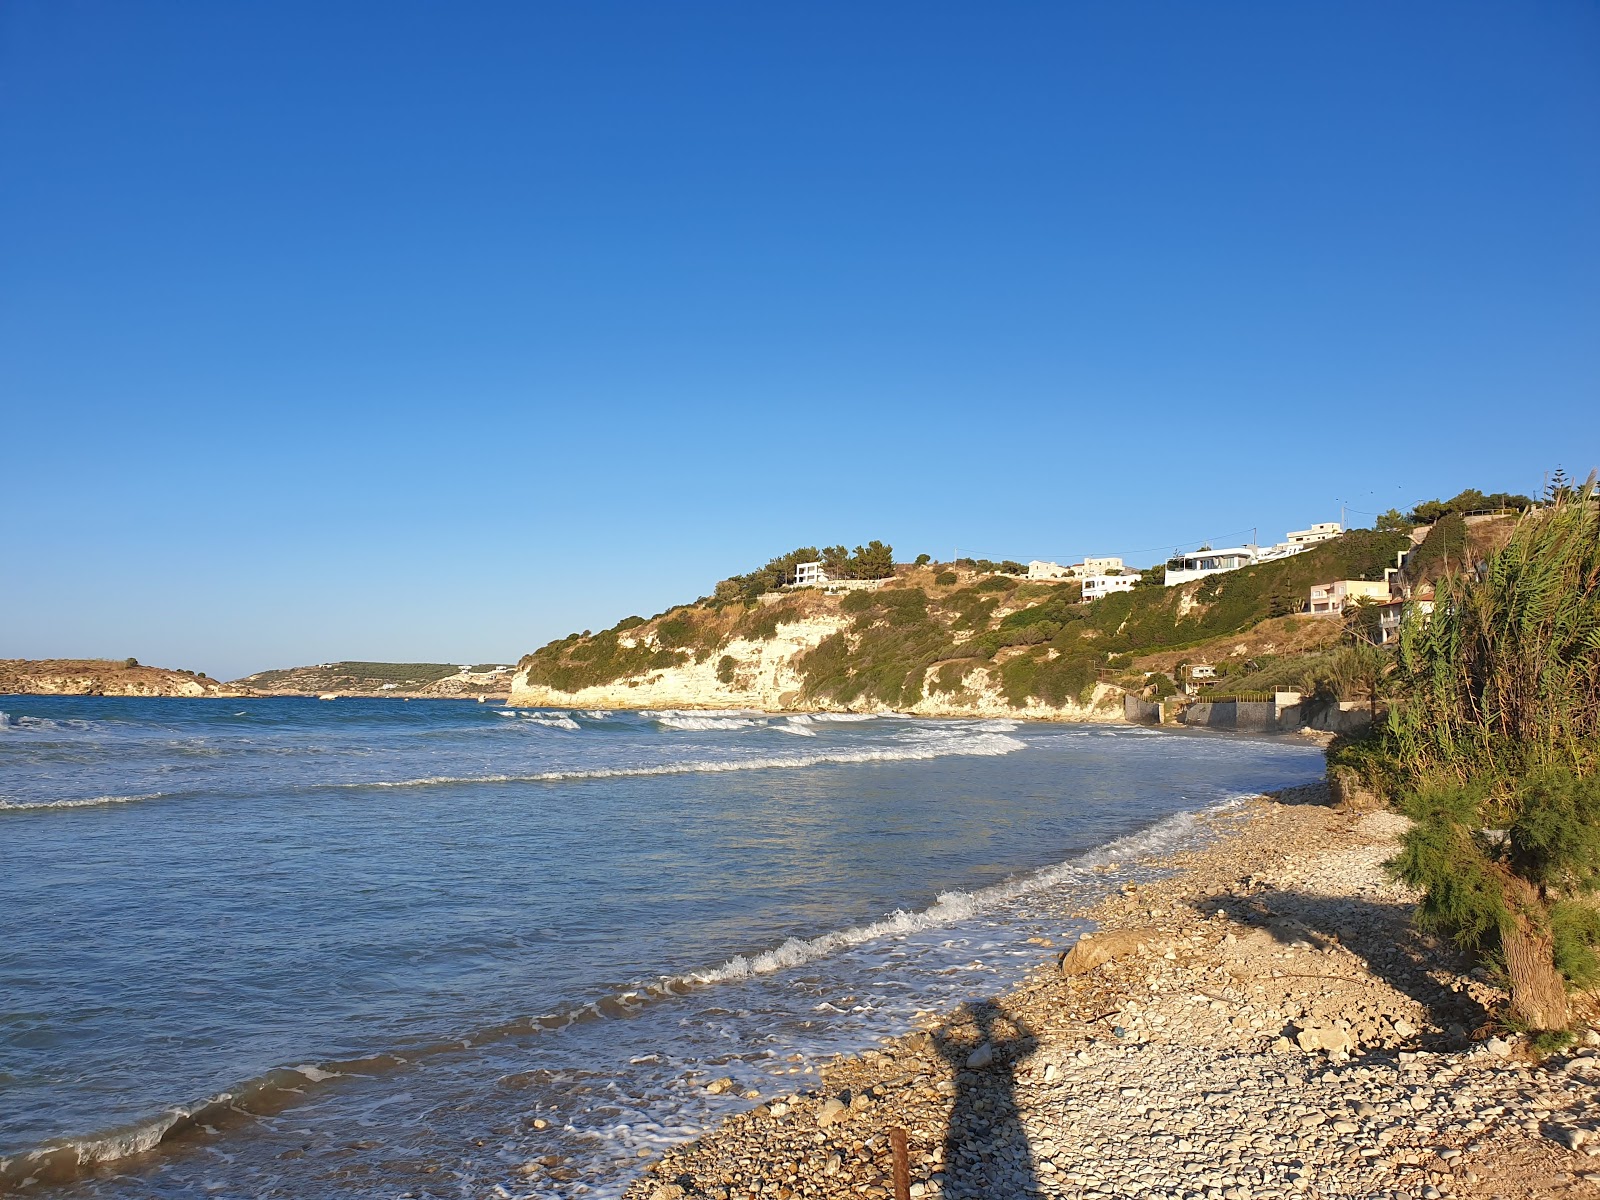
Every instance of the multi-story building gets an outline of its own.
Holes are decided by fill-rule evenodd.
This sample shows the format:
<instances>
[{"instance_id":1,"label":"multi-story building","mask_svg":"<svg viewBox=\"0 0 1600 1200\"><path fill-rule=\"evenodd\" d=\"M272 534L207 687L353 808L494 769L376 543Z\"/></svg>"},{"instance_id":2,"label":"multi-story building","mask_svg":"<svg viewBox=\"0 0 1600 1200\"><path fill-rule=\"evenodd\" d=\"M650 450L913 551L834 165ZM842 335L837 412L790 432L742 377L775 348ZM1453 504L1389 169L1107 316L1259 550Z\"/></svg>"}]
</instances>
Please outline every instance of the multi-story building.
<instances>
[{"instance_id":1,"label":"multi-story building","mask_svg":"<svg viewBox=\"0 0 1600 1200\"><path fill-rule=\"evenodd\" d=\"M828 583L828 577L820 561L798 563L795 566L795 576L792 586L801 587L819 586Z\"/></svg>"},{"instance_id":2,"label":"multi-story building","mask_svg":"<svg viewBox=\"0 0 1600 1200\"><path fill-rule=\"evenodd\" d=\"M1386 605L1391 600L1390 583L1355 580L1338 580L1330 583L1311 586L1309 600L1309 610L1313 615L1326 616L1336 616L1342 614L1346 607L1358 601L1368 601Z\"/></svg>"}]
</instances>

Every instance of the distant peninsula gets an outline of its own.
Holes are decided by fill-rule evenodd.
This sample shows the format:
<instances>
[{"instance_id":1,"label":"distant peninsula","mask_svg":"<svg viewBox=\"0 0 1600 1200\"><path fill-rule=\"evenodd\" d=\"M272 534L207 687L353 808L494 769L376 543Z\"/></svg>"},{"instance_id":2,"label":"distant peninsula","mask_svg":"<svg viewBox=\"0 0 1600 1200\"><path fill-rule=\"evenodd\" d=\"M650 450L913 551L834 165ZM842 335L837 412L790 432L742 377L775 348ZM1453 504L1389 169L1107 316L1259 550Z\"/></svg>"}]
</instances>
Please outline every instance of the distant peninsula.
<instances>
[{"instance_id":1,"label":"distant peninsula","mask_svg":"<svg viewBox=\"0 0 1600 1200\"><path fill-rule=\"evenodd\" d=\"M0 660L0 695L11 694L140 697L203 697L234 694L233 688L200 672L146 666L129 657L124 660L92 659Z\"/></svg>"}]
</instances>

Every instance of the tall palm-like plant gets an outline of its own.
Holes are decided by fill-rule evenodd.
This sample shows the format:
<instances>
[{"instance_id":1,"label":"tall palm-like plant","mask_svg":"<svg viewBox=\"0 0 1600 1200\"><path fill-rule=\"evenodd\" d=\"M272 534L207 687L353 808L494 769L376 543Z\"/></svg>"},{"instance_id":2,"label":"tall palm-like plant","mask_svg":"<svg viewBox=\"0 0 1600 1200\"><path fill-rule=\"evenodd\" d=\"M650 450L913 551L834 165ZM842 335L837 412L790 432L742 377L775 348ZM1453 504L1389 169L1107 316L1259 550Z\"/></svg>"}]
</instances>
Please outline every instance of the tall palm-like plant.
<instances>
[{"instance_id":1,"label":"tall palm-like plant","mask_svg":"<svg viewBox=\"0 0 1600 1200\"><path fill-rule=\"evenodd\" d=\"M1498 954L1511 981L1513 1014L1532 1030L1563 1030L1570 1022L1563 978L1581 980L1596 973L1600 920L1580 898L1600 884L1600 610L1600 513L1593 476L1574 496L1523 520L1504 549L1440 586L1432 621L1409 620L1401 632L1397 678L1401 700L1390 710L1388 740L1409 784L1404 806L1417 821L1394 865L1399 875L1424 891L1420 917L1454 934L1459 942Z\"/></svg>"}]
</instances>

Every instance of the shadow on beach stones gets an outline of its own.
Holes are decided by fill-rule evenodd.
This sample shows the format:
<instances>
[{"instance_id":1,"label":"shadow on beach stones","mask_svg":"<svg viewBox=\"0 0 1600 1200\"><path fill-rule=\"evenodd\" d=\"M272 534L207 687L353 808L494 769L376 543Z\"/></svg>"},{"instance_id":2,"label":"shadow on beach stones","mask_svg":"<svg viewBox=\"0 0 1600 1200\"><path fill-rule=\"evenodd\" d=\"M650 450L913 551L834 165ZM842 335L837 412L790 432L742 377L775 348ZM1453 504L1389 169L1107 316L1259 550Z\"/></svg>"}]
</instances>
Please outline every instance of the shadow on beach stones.
<instances>
[{"instance_id":1,"label":"shadow on beach stones","mask_svg":"<svg viewBox=\"0 0 1600 1200\"><path fill-rule=\"evenodd\" d=\"M1009 1198L1037 1194L1039 1187L1032 1149L1018 1115L1015 1096L1016 1070L1036 1049L1036 1041L1028 1029L991 1001L966 1002L947 1023L938 1044L939 1054L949 1063L956 1090L944 1144L942 1197Z\"/></svg>"},{"instance_id":2,"label":"shadow on beach stones","mask_svg":"<svg viewBox=\"0 0 1600 1200\"><path fill-rule=\"evenodd\" d=\"M1398 1032L1380 1022L1381 997L1371 997L1362 1044L1367 1049L1459 1049L1491 1016L1466 990L1455 991L1432 976L1430 969L1447 976L1463 974L1472 966L1456 950L1417 929L1412 920L1413 906L1358 898L1315 895L1277 889L1268 884L1252 881L1232 893L1208 897L1196 905L1206 915L1219 910L1232 920L1254 929L1244 936L1277 950L1295 949L1307 954L1310 963L1281 963L1284 977L1315 984L1325 975L1329 981L1349 974L1336 955L1327 955L1326 965L1319 964L1324 952L1337 945L1360 960L1370 974L1420 1005L1437 1031Z\"/></svg>"}]
</instances>

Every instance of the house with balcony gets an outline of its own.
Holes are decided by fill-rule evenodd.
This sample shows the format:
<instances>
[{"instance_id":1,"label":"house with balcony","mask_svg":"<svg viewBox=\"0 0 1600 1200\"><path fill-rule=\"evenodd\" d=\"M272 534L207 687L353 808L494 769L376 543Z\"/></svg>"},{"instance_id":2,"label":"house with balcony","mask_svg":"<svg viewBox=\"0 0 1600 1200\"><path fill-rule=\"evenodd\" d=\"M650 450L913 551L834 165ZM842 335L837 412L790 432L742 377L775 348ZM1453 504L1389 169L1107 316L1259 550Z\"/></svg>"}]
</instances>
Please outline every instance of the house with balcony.
<instances>
[{"instance_id":1,"label":"house with balcony","mask_svg":"<svg viewBox=\"0 0 1600 1200\"><path fill-rule=\"evenodd\" d=\"M1388 582L1379 582L1355 580L1338 580L1330 583L1311 586L1309 600L1309 613L1320 616L1337 616L1342 614L1348 606L1358 602L1386 604L1391 600L1390 586Z\"/></svg>"},{"instance_id":2,"label":"house with balcony","mask_svg":"<svg viewBox=\"0 0 1600 1200\"><path fill-rule=\"evenodd\" d=\"M1219 549L1206 548L1181 556L1179 567L1169 566L1165 576L1166 586L1173 586L1250 565L1258 560L1260 548L1253 545Z\"/></svg>"},{"instance_id":3,"label":"house with balcony","mask_svg":"<svg viewBox=\"0 0 1600 1200\"><path fill-rule=\"evenodd\" d=\"M1314 524L1310 529L1288 532L1285 541L1266 547L1253 544L1217 550L1206 548L1178 557L1179 566L1168 566L1165 578L1166 586L1175 586L1211 575L1260 563L1275 561L1301 553L1317 543L1341 536L1342 529L1338 521Z\"/></svg>"},{"instance_id":4,"label":"house with balcony","mask_svg":"<svg viewBox=\"0 0 1600 1200\"><path fill-rule=\"evenodd\" d=\"M1433 614L1435 603L1435 592L1430 584L1408 595L1397 596L1378 606L1378 639L1381 646L1397 640L1402 626L1409 614L1414 613L1424 621Z\"/></svg>"}]
</instances>

